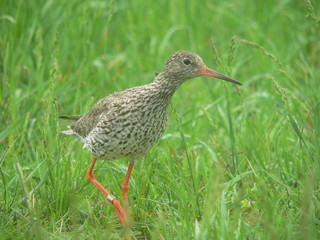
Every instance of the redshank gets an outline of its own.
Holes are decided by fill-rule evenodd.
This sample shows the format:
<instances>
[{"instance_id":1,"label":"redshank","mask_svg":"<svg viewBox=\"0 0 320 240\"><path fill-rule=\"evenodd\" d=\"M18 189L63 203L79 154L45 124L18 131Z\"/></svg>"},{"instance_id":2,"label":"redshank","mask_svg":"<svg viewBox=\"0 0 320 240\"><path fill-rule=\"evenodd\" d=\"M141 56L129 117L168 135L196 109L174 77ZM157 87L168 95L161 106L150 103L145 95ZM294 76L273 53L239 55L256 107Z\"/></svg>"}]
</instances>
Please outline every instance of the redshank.
<instances>
[{"instance_id":1,"label":"redshank","mask_svg":"<svg viewBox=\"0 0 320 240\"><path fill-rule=\"evenodd\" d=\"M178 51L169 58L162 72L157 75L152 83L127 89L120 92L116 92L100 100L86 113L82 115L72 116L60 116L59 118L75 121L69 126L70 130L63 131L64 134L72 136L78 139L84 143L84 147L92 154L93 158L90 166L87 172L87 176L90 182L96 186L102 193L106 195L108 201L113 204L120 220L123 226L127 227L127 213L129 181L134 164L137 159L147 154L152 147L158 142L166 128L168 110L168 106L173 95L178 87L187 80L200 76L208 76L225 80L240 85L242 84L238 81L228 77L208 68L197 54L186 51ZM124 198L125 209L123 209L118 200L97 181L92 172L97 159L108 160L113 160L122 158L124 157L128 158L130 162L122 187L122 191Z\"/></svg>"}]
</instances>

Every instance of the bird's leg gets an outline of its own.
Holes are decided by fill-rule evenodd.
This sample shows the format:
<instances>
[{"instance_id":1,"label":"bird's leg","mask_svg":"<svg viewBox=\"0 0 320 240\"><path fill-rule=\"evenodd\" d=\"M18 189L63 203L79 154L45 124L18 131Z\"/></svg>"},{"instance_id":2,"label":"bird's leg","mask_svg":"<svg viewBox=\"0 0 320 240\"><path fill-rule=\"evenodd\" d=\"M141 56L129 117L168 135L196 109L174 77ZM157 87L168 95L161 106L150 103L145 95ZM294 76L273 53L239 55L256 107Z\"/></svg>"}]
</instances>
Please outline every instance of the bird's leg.
<instances>
[{"instance_id":1,"label":"bird's leg","mask_svg":"<svg viewBox=\"0 0 320 240\"><path fill-rule=\"evenodd\" d=\"M97 159L93 158L89 168L86 174L90 182L96 186L104 195L106 195L108 201L112 203L114 206L118 216L121 222L124 227L127 227L126 218L126 214L122 207L117 199L106 190L101 184L101 183L96 180L92 172L94 166L96 162L96 160Z\"/></svg>"},{"instance_id":2,"label":"bird's leg","mask_svg":"<svg viewBox=\"0 0 320 240\"><path fill-rule=\"evenodd\" d=\"M131 161L128 168L124 181L122 185L122 191L124 198L125 204L128 204L128 198L129 182L132 170L134 165L134 161Z\"/></svg>"},{"instance_id":3,"label":"bird's leg","mask_svg":"<svg viewBox=\"0 0 320 240\"><path fill-rule=\"evenodd\" d=\"M127 223L127 227L125 228L126 236L129 236L130 226L130 219L128 219L130 214L129 213L128 193L129 187L129 182L132 170L134 165L134 161L131 161L128 168L124 181L122 185L122 191L124 198L124 209L126 218L125 221Z\"/></svg>"}]
</instances>

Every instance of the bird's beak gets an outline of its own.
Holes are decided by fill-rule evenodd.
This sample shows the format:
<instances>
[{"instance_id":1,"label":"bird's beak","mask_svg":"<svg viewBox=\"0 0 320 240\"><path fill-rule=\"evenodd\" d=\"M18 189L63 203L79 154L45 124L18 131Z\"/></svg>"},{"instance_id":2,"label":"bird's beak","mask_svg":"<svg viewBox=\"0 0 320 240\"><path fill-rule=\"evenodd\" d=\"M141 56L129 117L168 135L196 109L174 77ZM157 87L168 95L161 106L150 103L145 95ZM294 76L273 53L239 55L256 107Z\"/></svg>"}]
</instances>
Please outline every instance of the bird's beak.
<instances>
[{"instance_id":1,"label":"bird's beak","mask_svg":"<svg viewBox=\"0 0 320 240\"><path fill-rule=\"evenodd\" d=\"M206 68L201 68L200 71L201 75L206 76L222 79L239 85L242 85L242 83L240 83L240 82L236 80L226 76L209 68L205 67Z\"/></svg>"}]
</instances>

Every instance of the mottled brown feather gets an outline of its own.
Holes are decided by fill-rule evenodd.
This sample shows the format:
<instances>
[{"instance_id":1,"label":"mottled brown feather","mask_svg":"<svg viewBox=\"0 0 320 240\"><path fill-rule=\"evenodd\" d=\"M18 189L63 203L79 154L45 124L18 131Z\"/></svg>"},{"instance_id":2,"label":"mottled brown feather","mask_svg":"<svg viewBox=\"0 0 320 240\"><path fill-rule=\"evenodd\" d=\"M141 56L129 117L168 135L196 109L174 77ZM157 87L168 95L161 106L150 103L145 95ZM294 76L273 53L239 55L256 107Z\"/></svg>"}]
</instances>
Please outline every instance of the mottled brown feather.
<instances>
[{"instance_id":1,"label":"mottled brown feather","mask_svg":"<svg viewBox=\"0 0 320 240\"><path fill-rule=\"evenodd\" d=\"M206 66L198 55L185 51L179 51L172 55L167 62L163 71L156 75L155 80L151 83L141 86L131 88L118 92L112 94L100 100L84 115L72 116L62 116L59 118L76 121L70 125L70 130L62 132L68 135L72 135L85 143L84 147L93 154L93 158L111 160L123 157L127 157L133 160L144 155L158 142L166 127L168 106L173 95L178 87L187 80L202 75L200 70L206 69Z\"/></svg>"}]
</instances>

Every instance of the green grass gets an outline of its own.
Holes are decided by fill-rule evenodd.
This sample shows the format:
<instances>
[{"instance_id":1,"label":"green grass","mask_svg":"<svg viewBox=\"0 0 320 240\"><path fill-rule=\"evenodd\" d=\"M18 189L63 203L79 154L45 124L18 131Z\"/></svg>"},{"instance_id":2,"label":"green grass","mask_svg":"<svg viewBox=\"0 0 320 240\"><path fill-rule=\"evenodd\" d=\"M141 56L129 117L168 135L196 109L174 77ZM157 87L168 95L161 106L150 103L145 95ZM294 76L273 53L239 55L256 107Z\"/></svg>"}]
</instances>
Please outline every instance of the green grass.
<instances>
[{"instance_id":1,"label":"green grass","mask_svg":"<svg viewBox=\"0 0 320 240\"><path fill-rule=\"evenodd\" d=\"M319 177L320 141L320 61L320 6L318 1L221 1L128 1L78 1L74 0L46 1L5 0L0 3L0 233L0 239L123 239L123 232L113 208L84 175L91 160L90 154L82 149L82 144L59 133L68 124L57 120L58 115L85 113L95 101L113 92L152 81L155 72L161 71L167 58L176 50L190 50L200 54L208 66L241 81L244 85L240 87L214 79L200 78L185 83L176 93L171 104L168 127L162 139L147 156L137 162L133 172L129 195L133 219L133 239L320 239L320 181ZM96 177L117 196L121 196L121 183L126 171L127 159L110 162L98 162L95 171Z\"/></svg>"}]
</instances>

